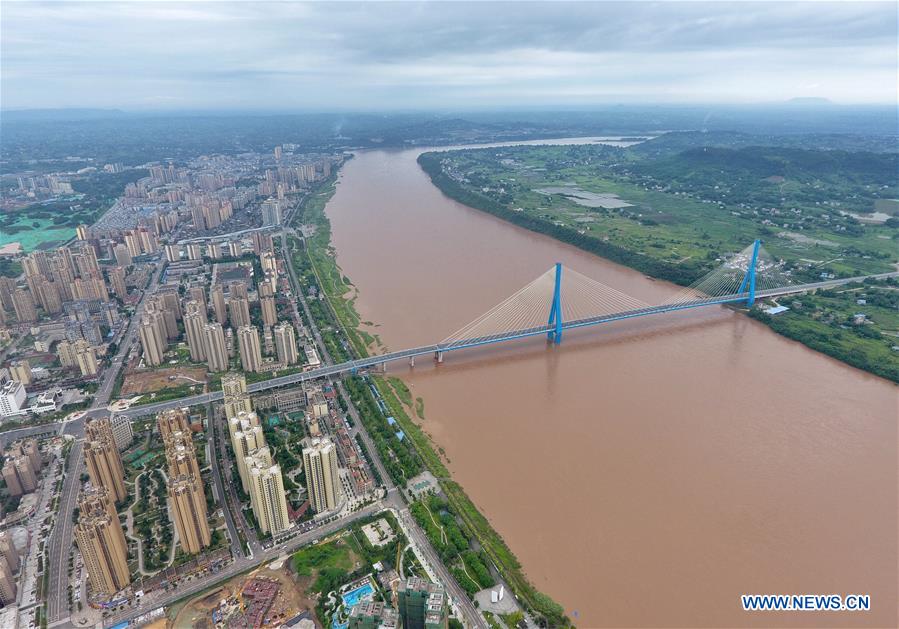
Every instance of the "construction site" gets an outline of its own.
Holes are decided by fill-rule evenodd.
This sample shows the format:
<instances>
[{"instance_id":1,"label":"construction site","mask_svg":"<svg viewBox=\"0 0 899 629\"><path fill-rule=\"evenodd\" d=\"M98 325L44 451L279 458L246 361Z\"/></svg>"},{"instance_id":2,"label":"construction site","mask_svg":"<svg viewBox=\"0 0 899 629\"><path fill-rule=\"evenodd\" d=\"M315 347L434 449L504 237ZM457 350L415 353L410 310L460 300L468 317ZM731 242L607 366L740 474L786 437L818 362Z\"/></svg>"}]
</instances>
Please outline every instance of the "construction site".
<instances>
[{"instance_id":1,"label":"construction site","mask_svg":"<svg viewBox=\"0 0 899 629\"><path fill-rule=\"evenodd\" d=\"M192 599L170 618L170 627L201 629L262 629L281 626L308 611L310 619L314 617L311 611L316 603L306 597L304 584L300 583L283 569L283 561L260 568L231 580L223 585Z\"/></svg>"}]
</instances>

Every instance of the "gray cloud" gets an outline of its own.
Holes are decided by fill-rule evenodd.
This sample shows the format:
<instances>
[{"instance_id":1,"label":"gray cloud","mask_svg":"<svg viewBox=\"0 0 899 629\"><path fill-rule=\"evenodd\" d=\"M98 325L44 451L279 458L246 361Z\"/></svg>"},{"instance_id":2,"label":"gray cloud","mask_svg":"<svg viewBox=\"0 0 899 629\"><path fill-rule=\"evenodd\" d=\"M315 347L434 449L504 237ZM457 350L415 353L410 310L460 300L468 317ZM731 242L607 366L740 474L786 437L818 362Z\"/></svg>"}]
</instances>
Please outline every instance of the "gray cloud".
<instances>
[{"instance_id":1,"label":"gray cloud","mask_svg":"<svg viewBox=\"0 0 899 629\"><path fill-rule=\"evenodd\" d=\"M54 3L4 3L2 30L2 106L6 108L83 106L310 109L344 109L588 104L614 101L735 102L775 101L801 96L824 96L840 102L894 102L896 93L897 9L895 3L665 2L496 2L294 3L290 2L140 3Z\"/></svg>"}]
</instances>

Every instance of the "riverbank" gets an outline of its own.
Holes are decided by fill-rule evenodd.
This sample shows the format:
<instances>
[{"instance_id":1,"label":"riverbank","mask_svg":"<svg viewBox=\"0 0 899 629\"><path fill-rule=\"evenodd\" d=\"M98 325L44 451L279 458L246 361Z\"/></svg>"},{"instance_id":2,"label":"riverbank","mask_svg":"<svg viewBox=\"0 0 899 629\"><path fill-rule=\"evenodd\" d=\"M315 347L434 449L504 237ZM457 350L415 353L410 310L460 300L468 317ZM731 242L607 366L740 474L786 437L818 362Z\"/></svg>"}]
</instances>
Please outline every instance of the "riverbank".
<instances>
[{"instance_id":1,"label":"riverbank","mask_svg":"<svg viewBox=\"0 0 899 629\"><path fill-rule=\"evenodd\" d=\"M374 376L370 380L404 434L405 439L398 439L362 378L354 377L348 380L348 388L394 482L403 487L408 478L426 469L438 479L451 511L460 522L467 537L475 540L496 567L522 604L550 627L562 627L570 624L561 606L531 584L514 554L477 508L460 485L452 480L439 449L411 416L420 408L423 415L424 401L414 401L401 380ZM304 287L314 286L323 295L326 306L319 300L310 300L310 311L319 324L325 345L335 360L366 356L380 344L380 339L361 328L367 327L354 308L355 289L338 267L331 241L331 226L324 209L336 189L336 174L303 201L295 215L295 228L301 224L312 229L302 245L298 239L290 239L291 259Z\"/></svg>"},{"instance_id":2,"label":"riverbank","mask_svg":"<svg viewBox=\"0 0 899 629\"><path fill-rule=\"evenodd\" d=\"M489 197L467 188L445 173L441 164L442 153L426 152L417 157L418 163L434 185L448 198L534 232L546 235L562 242L641 272L648 276L684 286L689 285L704 273L706 269L693 261L673 264L639 253L545 218L522 211L516 211ZM899 352L891 349L891 340L881 335L877 327L868 326L856 329L856 333L846 333L845 318L827 323L811 316L815 309L794 312L785 317L772 317L757 309L748 312L751 317L783 336L854 367L895 382L899 382ZM887 335L894 331L894 327L888 329Z\"/></svg>"}]
</instances>

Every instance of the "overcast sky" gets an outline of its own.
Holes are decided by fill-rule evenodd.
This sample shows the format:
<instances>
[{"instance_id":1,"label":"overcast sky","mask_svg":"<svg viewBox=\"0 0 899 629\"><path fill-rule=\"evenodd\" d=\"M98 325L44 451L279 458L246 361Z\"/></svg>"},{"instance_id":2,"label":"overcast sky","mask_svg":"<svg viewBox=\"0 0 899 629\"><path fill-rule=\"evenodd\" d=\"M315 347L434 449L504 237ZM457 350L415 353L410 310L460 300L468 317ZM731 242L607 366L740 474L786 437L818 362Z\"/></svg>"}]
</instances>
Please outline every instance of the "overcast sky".
<instances>
[{"instance_id":1,"label":"overcast sky","mask_svg":"<svg viewBox=\"0 0 899 629\"><path fill-rule=\"evenodd\" d=\"M115 107L126 109L264 109L347 110L572 106L615 103L732 103L781 101L799 97L824 97L840 103L895 103L897 94L897 3L666 2L584 3L430 3L426 2L309 4L296 2L35 3L3 1L0 68L2 108Z\"/></svg>"}]
</instances>

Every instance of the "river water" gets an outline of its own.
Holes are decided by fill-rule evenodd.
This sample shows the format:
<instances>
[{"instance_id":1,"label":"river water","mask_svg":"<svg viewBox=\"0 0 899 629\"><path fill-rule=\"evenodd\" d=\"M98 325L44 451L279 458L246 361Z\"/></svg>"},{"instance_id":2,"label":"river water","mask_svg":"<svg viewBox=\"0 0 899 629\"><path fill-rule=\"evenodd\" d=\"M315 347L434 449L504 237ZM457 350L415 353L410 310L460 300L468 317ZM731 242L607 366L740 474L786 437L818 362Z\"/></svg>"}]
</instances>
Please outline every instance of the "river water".
<instances>
[{"instance_id":1,"label":"river water","mask_svg":"<svg viewBox=\"0 0 899 629\"><path fill-rule=\"evenodd\" d=\"M562 345L548 347L541 338L449 355L441 366L421 359L413 369L401 364L393 368L425 402L424 428L449 457L451 472L514 551L534 584L560 602L580 627L841 626L895 626L897 609L897 386L844 365L779 336L741 314L715 307L610 324L567 334ZM439 341L544 272L556 261L647 302L657 303L679 289L444 198L417 165L418 150L362 152L346 164L327 210L340 266L358 289L357 309L390 350ZM870 593L873 609L866 613L745 613L740 606L741 593Z\"/></svg>"}]
</instances>

